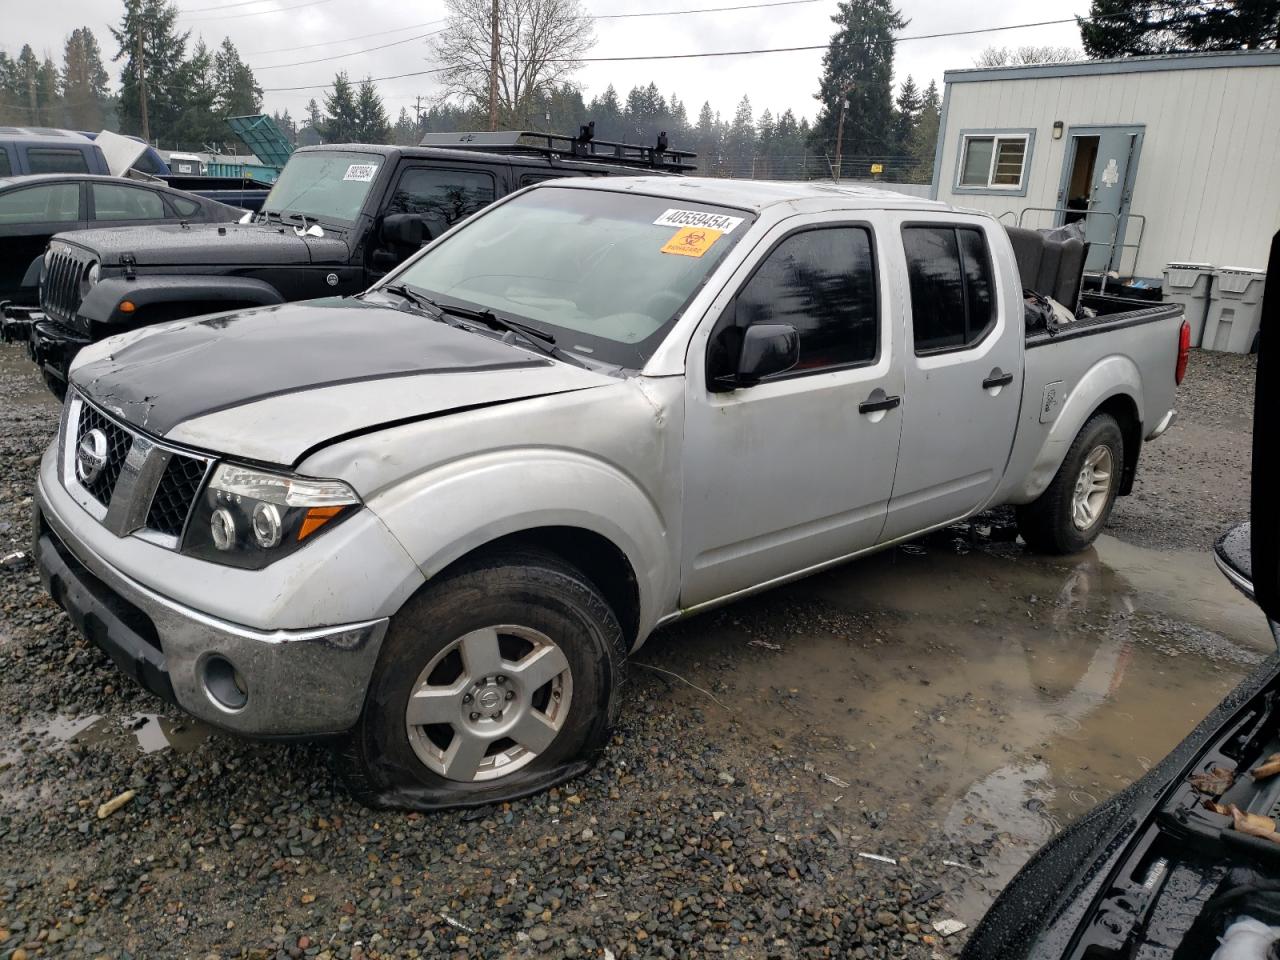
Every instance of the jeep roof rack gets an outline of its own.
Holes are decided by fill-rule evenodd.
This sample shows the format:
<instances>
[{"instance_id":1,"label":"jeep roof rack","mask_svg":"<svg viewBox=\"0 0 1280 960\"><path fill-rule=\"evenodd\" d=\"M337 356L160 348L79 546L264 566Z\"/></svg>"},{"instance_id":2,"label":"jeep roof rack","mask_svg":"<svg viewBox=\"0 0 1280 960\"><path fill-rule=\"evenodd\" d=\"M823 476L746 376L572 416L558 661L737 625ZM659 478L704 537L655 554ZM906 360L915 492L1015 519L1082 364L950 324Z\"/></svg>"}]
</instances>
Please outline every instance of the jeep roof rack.
<instances>
[{"instance_id":1,"label":"jeep roof rack","mask_svg":"<svg viewBox=\"0 0 1280 960\"><path fill-rule=\"evenodd\" d=\"M491 132L464 131L449 133L427 133L420 141L420 146L475 150L483 152L561 157L671 172L686 172L695 170L696 153L669 148L666 132L660 133L654 147L595 139L593 121L581 127L577 137L558 134L519 130Z\"/></svg>"}]
</instances>

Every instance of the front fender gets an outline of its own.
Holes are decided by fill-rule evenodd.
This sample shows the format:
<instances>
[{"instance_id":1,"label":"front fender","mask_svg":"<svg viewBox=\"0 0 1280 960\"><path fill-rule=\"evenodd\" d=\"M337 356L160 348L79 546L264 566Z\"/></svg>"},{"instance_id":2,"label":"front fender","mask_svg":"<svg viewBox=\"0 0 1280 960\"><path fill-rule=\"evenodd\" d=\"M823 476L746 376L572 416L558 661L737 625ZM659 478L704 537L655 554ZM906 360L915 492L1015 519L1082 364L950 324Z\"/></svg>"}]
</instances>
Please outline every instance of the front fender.
<instances>
[{"instance_id":1,"label":"front fender","mask_svg":"<svg viewBox=\"0 0 1280 960\"><path fill-rule=\"evenodd\" d=\"M567 450L524 447L499 451L455 461L414 477L373 497L367 504L396 536L427 578L433 577L459 558L501 537L542 527L570 527L586 530L606 538L625 555L636 577L640 602L638 641L643 639L662 615L664 598L674 595L676 565L665 525L656 504L633 479L606 462Z\"/></svg>"},{"instance_id":2,"label":"front fender","mask_svg":"<svg viewBox=\"0 0 1280 960\"><path fill-rule=\"evenodd\" d=\"M22 288L38 288L43 270L44 260L44 252L34 259L28 267L24 274L20 284Z\"/></svg>"},{"instance_id":3,"label":"front fender","mask_svg":"<svg viewBox=\"0 0 1280 960\"><path fill-rule=\"evenodd\" d=\"M1133 401L1140 422L1145 422L1141 372L1130 358L1118 354L1106 357L1096 363L1083 374L1069 393L1038 453L1028 474L1020 496L1011 499L1015 502L1025 503L1035 499L1049 486L1061 465L1071 444L1088 419L1107 401L1120 395Z\"/></svg>"},{"instance_id":4,"label":"front fender","mask_svg":"<svg viewBox=\"0 0 1280 960\"><path fill-rule=\"evenodd\" d=\"M283 303L284 299L276 289L262 280L233 276L189 276L179 275L147 276L143 275L131 280L124 277L110 277L99 281L84 298L79 309L80 317L97 324L127 326L135 324L147 308L160 304L190 303L201 308L192 313L210 313L219 311L219 304L238 304L269 305ZM119 310L120 303L126 300L132 302L136 309L127 314Z\"/></svg>"}]
</instances>

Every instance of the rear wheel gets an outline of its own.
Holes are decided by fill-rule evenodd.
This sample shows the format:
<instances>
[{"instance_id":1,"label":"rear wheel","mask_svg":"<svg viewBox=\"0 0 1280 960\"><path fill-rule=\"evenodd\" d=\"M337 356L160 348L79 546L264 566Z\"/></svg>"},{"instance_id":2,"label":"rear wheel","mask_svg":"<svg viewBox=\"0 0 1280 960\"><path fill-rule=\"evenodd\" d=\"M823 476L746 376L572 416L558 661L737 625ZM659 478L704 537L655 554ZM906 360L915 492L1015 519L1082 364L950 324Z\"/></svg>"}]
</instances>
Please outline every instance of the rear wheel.
<instances>
[{"instance_id":1,"label":"rear wheel","mask_svg":"<svg viewBox=\"0 0 1280 960\"><path fill-rule=\"evenodd\" d=\"M1105 526L1119 489L1120 476L1124 458L1124 439L1119 425L1111 414L1098 413L1088 421L1077 436L1049 487L1033 503L1017 508L1018 529L1028 546L1040 553L1067 554L1083 550L1089 546Z\"/></svg>"},{"instance_id":2,"label":"rear wheel","mask_svg":"<svg viewBox=\"0 0 1280 960\"><path fill-rule=\"evenodd\" d=\"M357 796L370 805L433 809L487 804L539 791L585 771L607 740L625 651L622 630L608 605L581 572L549 555L524 551L491 558L429 584L392 618L359 722L339 751L339 760Z\"/></svg>"}]
</instances>

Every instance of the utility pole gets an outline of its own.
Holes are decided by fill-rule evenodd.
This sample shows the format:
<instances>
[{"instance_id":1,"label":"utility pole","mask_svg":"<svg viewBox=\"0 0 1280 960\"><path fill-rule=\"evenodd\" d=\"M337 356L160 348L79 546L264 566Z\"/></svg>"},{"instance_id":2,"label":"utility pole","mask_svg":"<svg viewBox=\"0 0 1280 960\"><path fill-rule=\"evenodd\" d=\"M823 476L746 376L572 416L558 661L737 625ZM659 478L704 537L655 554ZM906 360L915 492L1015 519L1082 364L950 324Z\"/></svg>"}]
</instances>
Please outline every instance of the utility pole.
<instances>
[{"instance_id":1,"label":"utility pole","mask_svg":"<svg viewBox=\"0 0 1280 960\"><path fill-rule=\"evenodd\" d=\"M491 34L490 57L489 96L489 131L496 131L498 127L498 102L499 28L499 0L492 0L491 9Z\"/></svg>"},{"instance_id":2,"label":"utility pole","mask_svg":"<svg viewBox=\"0 0 1280 960\"><path fill-rule=\"evenodd\" d=\"M142 18L142 11L140 5L135 5L134 10L135 15L136 47L135 59L136 63L139 97L141 132L142 137L145 142L150 142L145 62L144 57L144 34Z\"/></svg>"},{"instance_id":3,"label":"utility pole","mask_svg":"<svg viewBox=\"0 0 1280 960\"><path fill-rule=\"evenodd\" d=\"M840 90L841 106L838 124L835 152L835 162L833 174L833 181L838 183L841 175L842 157L842 145L843 129L849 104L848 95L855 85L850 84Z\"/></svg>"}]
</instances>

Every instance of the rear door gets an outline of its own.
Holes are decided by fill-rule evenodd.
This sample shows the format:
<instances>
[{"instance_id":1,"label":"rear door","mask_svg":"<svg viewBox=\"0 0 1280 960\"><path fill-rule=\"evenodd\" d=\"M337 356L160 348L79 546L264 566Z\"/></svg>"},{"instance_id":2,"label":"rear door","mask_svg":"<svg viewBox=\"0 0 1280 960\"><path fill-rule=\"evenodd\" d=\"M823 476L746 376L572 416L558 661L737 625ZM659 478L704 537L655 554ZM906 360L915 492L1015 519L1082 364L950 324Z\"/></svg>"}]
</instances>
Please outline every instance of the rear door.
<instances>
[{"instance_id":1,"label":"rear door","mask_svg":"<svg viewBox=\"0 0 1280 960\"><path fill-rule=\"evenodd\" d=\"M898 539L968 515L990 500L1005 469L1012 447L1021 402L1023 315L1017 276L1006 275L1014 266L993 257L1001 228L993 220L943 214L920 220L901 218L898 243L884 245L903 258L908 297L907 344L902 352L905 382L901 449L882 541Z\"/></svg>"},{"instance_id":2,"label":"rear door","mask_svg":"<svg viewBox=\"0 0 1280 960\"><path fill-rule=\"evenodd\" d=\"M38 302L38 287L23 288L21 282L30 265L43 254L51 235L64 231L82 229L85 225L81 183L74 181L43 183L0 192L0 300L10 299L27 305Z\"/></svg>"}]
</instances>

